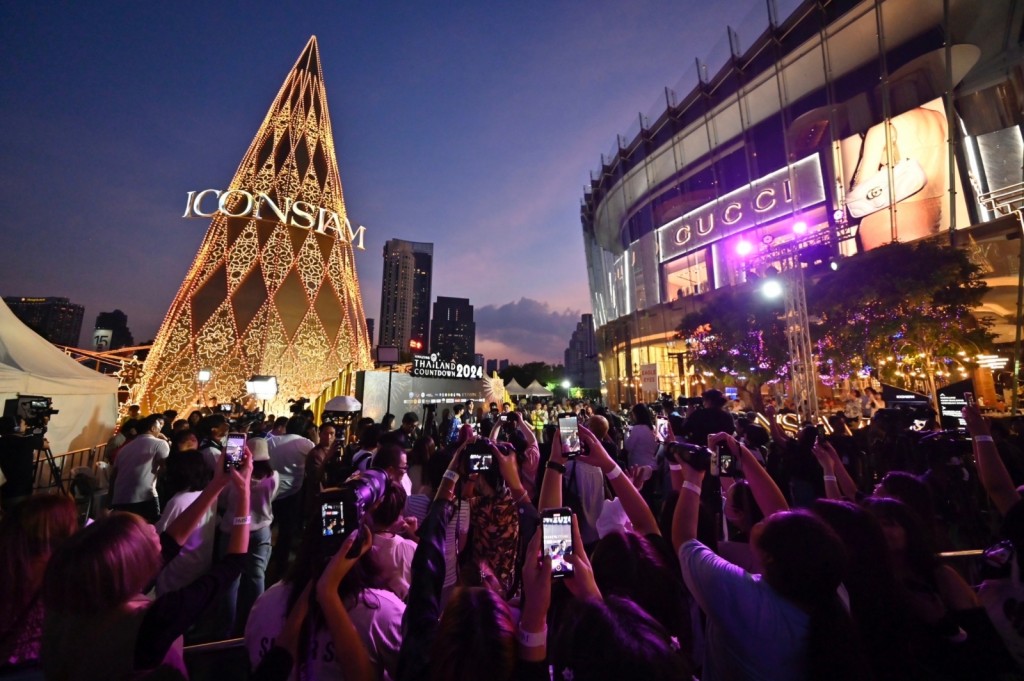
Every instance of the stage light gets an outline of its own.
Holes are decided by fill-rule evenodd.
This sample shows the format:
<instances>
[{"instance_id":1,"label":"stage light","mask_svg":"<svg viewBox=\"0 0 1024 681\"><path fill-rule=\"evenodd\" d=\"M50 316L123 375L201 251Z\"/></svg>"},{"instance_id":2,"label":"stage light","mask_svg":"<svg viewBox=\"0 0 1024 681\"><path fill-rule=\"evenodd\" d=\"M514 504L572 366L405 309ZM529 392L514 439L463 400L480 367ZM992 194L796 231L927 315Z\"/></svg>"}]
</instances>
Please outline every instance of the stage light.
<instances>
[{"instance_id":1,"label":"stage light","mask_svg":"<svg viewBox=\"0 0 1024 681\"><path fill-rule=\"evenodd\" d=\"M750 254L753 250L753 245L748 241L744 239L739 241L736 245L736 252L739 256L744 257Z\"/></svg>"},{"instance_id":2,"label":"stage light","mask_svg":"<svg viewBox=\"0 0 1024 681\"><path fill-rule=\"evenodd\" d=\"M773 299L780 297L783 292L783 285L776 279L772 278L766 280L762 285L761 292L766 298Z\"/></svg>"},{"instance_id":3,"label":"stage light","mask_svg":"<svg viewBox=\"0 0 1024 681\"><path fill-rule=\"evenodd\" d=\"M808 226L806 222L801 220L794 223L793 226L793 232L797 234L804 234L807 232Z\"/></svg>"}]
</instances>

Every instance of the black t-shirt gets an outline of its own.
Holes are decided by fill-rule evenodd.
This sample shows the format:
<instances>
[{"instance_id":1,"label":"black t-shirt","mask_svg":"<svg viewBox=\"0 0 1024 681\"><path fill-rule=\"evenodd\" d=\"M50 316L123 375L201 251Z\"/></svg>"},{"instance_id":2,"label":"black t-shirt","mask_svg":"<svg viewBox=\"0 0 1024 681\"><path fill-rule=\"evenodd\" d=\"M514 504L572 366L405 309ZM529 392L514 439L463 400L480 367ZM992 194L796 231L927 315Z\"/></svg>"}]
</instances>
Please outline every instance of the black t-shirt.
<instances>
[{"instance_id":1,"label":"black t-shirt","mask_svg":"<svg viewBox=\"0 0 1024 681\"><path fill-rule=\"evenodd\" d=\"M722 409L716 408L711 409L701 408L693 412L685 421L682 435L689 443L706 446L708 435L724 432L730 434L734 433L735 427L732 416Z\"/></svg>"},{"instance_id":2,"label":"black t-shirt","mask_svg":"<svg viewBox=\"0 0 1024 681\"><path fill-rule=\"evenodd\" d=\"M0 469L7 481L3 488L3 498L13 498L31 495L34 484L33 476L35 444L38 440L33 437L21 437L14 434L0 438Z\"/></svg>"}]
</instances>

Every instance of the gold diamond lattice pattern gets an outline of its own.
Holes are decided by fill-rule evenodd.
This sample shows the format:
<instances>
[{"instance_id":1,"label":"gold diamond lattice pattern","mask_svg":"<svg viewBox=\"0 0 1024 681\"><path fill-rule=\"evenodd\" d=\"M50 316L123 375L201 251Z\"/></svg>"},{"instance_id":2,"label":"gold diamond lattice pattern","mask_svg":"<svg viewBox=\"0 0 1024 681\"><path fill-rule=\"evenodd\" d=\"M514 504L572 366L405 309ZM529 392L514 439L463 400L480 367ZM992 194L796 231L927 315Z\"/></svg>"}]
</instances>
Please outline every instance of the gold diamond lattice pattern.
<instances>
[{"instance_id":1,"label":"gold diamond lattice pattern","mask_svg":"<svg viewBox=\"0 0 1024 681\"><path fill-rule=\"evenodd\" d=\"M316 397L345 367L356 371L371 367L369 342L351 242L327 233L316 232L269 219L230 218L218 213L212 218L204 240L166 316L144 366L139 386L139 402L147 413L171 408L183 413L203 399L232 400L246 397L246 381L253 375L275 376L279 386L277 398L267 401L266 410L276 413L286 412L288 398ZM301 201L335 212L344 223L346 214L316 39L312 37L287 77L228 187L271 196L276 202ZM211 380L200 387L196 377L200 368L211 372Z\"/></svg>"}]
</instances>

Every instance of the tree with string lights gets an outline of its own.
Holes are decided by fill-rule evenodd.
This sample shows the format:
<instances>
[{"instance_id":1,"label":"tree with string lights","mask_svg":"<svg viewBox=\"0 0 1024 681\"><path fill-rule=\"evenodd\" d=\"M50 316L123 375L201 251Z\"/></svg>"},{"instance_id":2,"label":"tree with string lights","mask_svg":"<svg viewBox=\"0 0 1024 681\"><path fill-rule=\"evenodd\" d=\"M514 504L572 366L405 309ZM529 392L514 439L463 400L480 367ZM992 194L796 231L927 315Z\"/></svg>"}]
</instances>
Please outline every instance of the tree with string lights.
<instances>
[{"instance_id":1,"label":"tree with string lights","mask_svg":"<svg viewBox=\"0 0 1024 681\"><path fill-rule=\"evenodd\" d=\"M782 380L788 373L788 348L779 305L770 303L756 292L746 289L727 289L717 292L715 300L701 311L688 314L677 328L677 337L686 343L691 363L697 371L721 376L725 384L735 386L739 395L757 411L763 411L762 386Z\"/></svg>"},{"instance_id":2,"label":"tree with string lights","mask_svg":"<svg viewBox=\"0 0 1024 681\"><path fill-rule=\"evenodd\" d=\"M813 328L822 379L835 384L858 371L875 373L883 382L901 383L908 388L923 387L938 405L937 386L953 376L953 370L963 374L974 367L970 359L991 347L993 337L984 323L973 316L970 311L979 306L987 288L979 268L964 251L942 245L933 239L906 243L892 243L845 262L837 271L824 274L807 290L809 311L822 322Z\"/></svg>"}]
</instances>

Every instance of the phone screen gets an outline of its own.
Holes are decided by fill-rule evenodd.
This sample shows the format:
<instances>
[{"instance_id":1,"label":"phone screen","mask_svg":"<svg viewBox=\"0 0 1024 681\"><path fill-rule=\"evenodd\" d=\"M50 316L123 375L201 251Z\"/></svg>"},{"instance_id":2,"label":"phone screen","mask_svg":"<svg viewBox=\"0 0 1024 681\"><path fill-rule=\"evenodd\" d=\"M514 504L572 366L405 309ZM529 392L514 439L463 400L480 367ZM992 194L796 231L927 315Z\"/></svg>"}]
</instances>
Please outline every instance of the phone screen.
<instances>
[{"instance_id":1,"label":"phone screen","mask_svg":"<svg viewBox=\"0 0 1024 681\"><path fill-rule=\"evenodd\" d=\"M492 468L493 460L493 455L488 453L489 454L469 454L469 472L478 472L490 470Z\"/></svg>"},{"instance_id":2,"label":"phone screen","mask_svg":"<svg viewBox=\"0 0 1024 681\"><path fill-rule=\"evenodd\" d=\"M546 510L542 518L542 547L543 555L552 558L552 578L563 578L573 575L573 566L564 559L573 552L572 519L572 511L568 508Z\"/></svg>"},{"instance_id":3,"label":"phone screen","mask_svg":"<svg viewBox=\"0 0 1024 681\"><path fill-rule=\"evenodd\" d=\"M581 448L578 425L578 419L574 416L560 417L558 421L563 457L572 458L579 454Z\"/></svg>"},{"instance_id":4,"label":"phone screen","mask_svg":"<svg viewBox=\"0 0 1024 681\"><path fill-rule=\"evenodd\" d=\"M971 407L975 407L975 401L974 396L972 392L964 392L964 399L966 406Z\"/></svg>"},{"instance_id":5,"label":"phone screen","mask_svg":"<svg viewBox=\"0 0 1024 681\"><path fill-rule=\"evenodd\" d=\"M228 435L227 442L224 452L224 462L226 468L241 468L246 438L245 434L237 433L232 433Z\"/></svg>"},{"instance_id":6,"label":"phone screen","mask_svg":"<svg viewBox=\"0 0 1024 681\"><path fill-rule=\"evenodd\" d=\"M345 532L345 522L343 504L341 500L335 501L325 502L321 504L321 531L323 537L344 536Z\"/></svg>"},{"instance_id":7,"label":"phone screen","mask_svg":"<svg viewBox=\"0 0 1024 681\"><path fill-rule=\"evenodd\" d=\"M505 422L509 419L508 418L507 414L500 414L499 419L501 422Z\"/></svg>"}]
</instances>

